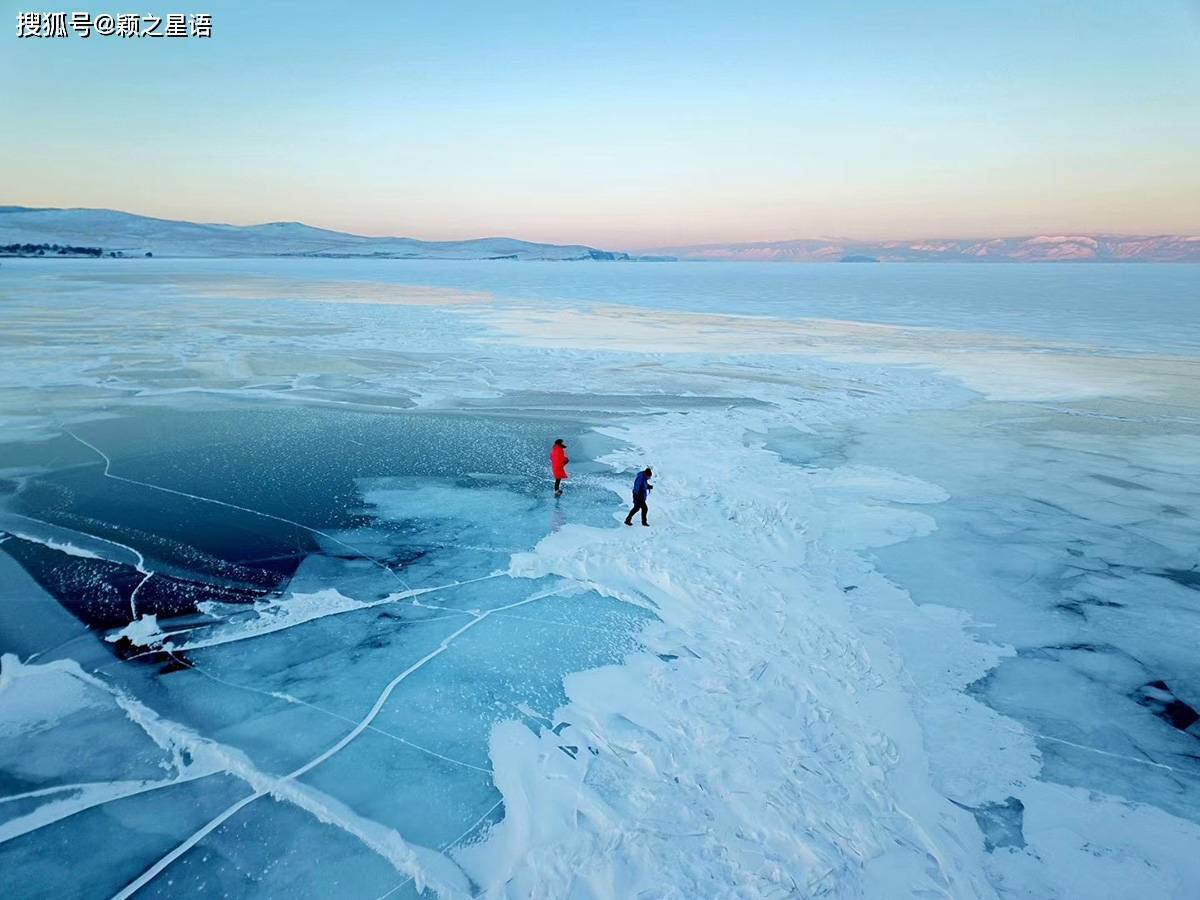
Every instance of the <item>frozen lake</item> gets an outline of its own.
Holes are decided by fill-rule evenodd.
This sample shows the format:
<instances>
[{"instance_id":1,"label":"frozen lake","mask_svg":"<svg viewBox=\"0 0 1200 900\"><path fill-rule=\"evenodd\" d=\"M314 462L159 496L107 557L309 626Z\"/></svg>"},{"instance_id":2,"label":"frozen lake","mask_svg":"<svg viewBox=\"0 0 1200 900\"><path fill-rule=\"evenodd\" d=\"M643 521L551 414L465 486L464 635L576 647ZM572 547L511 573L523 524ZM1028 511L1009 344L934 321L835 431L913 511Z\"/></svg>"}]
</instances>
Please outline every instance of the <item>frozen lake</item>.
<instances>
[{"instance_id":1,"label":"frozen lake","mask_svg":"<svg viewBox=\"0 0 1200 900\"><path fill-rule=\"evenodd\" d=\"M976 265L567 264L278 259L5 261L0 271L0 857L6 897L230 896L867 897L1192 897L1200 880L1200 525L1200 266ZM656 470L650 529L621 527L633 474L647 464ZM546 456L555 437L568 441L571 476L562 499L553 498Z\"/></svg>"}]
</instances>

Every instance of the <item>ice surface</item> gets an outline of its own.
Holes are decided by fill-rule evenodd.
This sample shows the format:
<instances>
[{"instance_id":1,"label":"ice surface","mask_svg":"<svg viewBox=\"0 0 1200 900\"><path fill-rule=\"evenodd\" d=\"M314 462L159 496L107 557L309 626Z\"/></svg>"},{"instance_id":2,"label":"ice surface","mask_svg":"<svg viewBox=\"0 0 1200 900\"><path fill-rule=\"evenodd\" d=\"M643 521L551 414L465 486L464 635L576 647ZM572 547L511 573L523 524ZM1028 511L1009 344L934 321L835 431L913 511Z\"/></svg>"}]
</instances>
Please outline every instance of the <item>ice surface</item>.
<instances>
[{"instance_id":1,"label":"ice surface","mask_svg":"<svg viewBox=\"0 0 1200 900\"><path fill-rule=\"evenodd\" d=\"M115 261L5 264L0 396L0 863L14 896L420 896L1190 897L1198 878L1197 758L1200 464L1195 321L1187 317L1186 267L1032 275L1018 266L993 276L837 267L809 285L788 267L524 268L345 261ZM633 471L655 467L650 529L620 527ZM546 453L555 436L568 439L571 477L560 501L549 493ZM1149 297L1162 300L1139 321L1129 314Z\"/></svg>"}]
</instances>

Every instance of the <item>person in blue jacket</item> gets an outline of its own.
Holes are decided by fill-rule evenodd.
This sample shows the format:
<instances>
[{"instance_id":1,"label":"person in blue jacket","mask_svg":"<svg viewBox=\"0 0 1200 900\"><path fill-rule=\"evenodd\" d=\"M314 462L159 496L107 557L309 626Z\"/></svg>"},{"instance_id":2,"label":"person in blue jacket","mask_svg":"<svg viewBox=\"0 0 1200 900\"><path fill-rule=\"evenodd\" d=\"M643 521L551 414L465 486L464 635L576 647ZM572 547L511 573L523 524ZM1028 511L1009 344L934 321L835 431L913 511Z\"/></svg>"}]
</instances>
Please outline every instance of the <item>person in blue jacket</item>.
<instances>
[{"instance_id":1,"label":"person in blue jacket","mask_svg":"<svg viewBox=\"0 0 1200 900\"><path fill-rule=\"evenodd\" d=\"M640 509L641 517L641 524L648 527L647 515L648 511L646 501L648 493L654 487L648 482L652 476L652 469L648 467L637 474L634 482L632 494L633 500L633 508L628 512L624 525L631 526L633 517Z\"/></svg>"}]
</instances>

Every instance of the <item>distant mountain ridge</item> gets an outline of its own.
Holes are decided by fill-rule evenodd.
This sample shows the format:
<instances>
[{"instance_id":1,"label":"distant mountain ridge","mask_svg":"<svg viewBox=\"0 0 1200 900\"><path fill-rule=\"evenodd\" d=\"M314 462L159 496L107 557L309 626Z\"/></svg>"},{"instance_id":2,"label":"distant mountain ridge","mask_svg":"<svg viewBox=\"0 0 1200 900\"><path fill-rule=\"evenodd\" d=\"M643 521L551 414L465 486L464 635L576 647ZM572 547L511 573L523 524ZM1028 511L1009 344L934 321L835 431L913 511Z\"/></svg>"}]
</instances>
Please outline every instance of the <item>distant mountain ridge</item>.
<instances>
[{"instance_id":1,"label":"distant mountain ridge","mask_svg":"<svg viewBox=\"0 0 1200 900\"><path fill-rule=\"evenodd\" d=\"M485 238L461 241L436 242L399 237L369 237L328 230L290 221L247 226L208 224L153 218L115 210L39 208L0 206L0 247L16 245L68 245L101 249L105 255L172 257L248 257L281 256L409 258L427 259L628 260L629 254L579 245L544 244L508 238Z\"/></svg>"},{"instance_id":2,"label":"distant mountain ridge","mask_svg":"<svg viewBox=\"0 0 1200 900\"><path fill-rule=\"evenodd\" d=\"M1160 235L1073 234L1069 235L1046 235L975 240L943 239L901 241L861 241L849 239L815 238L768 242L710 244L649 248L638 252L642 254L665 254L684 260L802 262L915 262L919 261L984 262L1200 262L1200 236Z\"/></svg>"},{"instance_id":3,"label":"distant mountain ridge","mask_svg":"<svg viewBox=\"0 0 1200 900\"><path fill-rule=\"evenodd\" d=\"M687 245L649 248L634 252L609 251L584 245L547 244L502 237L454 241L426 241L403 237L373 237L350 234L288 221L245 226L160 219L115 210L46 208L0 205L0 255L30 255L27 247L48 248L32 255L81 255L49 248L100 251L86 255L178 257L249 257L288 256L421 259L620 260L668 261L673 260L802 262L1200 262L1200 235L1063 234L985 239L947 239L868 241L840 238L809 238L780 241Z\"/></svg>"}]
</instances>

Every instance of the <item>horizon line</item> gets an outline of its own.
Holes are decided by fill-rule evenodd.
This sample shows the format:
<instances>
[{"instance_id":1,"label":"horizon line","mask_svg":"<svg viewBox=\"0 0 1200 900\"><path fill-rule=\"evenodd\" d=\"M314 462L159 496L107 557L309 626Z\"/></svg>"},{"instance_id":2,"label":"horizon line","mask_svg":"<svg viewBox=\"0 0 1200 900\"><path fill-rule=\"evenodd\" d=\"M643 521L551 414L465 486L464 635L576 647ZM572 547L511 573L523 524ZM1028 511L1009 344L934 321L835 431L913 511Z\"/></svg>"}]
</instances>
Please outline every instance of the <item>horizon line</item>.
<instances>
[{"instance_id":1,"label":"horizon line","mask_svg":"<svg viewBox=\"0 0 1200 900\"><path fill-rule=\"evenodd\" d=\"M809 235L767 239L741 240L720 240L689 243L662 243L623 246L622 252L682 249L767 246L808 241L873 244L897 242L970 241L978 242L1046 237L1126 238L1132 239L1169 238L1200 240L1200 233L1163 231L1151 232L1128 232L1105 230L1047 230L1014 234L912 235L902 237L868 238L839 235ZM28 206L21 204L0 204L0 215L24 212L107 212L164 222L233 228L254 228L273 225L295 225L340 235L368 240L401 240L425 243L467 243L475 241L506 240L557 246L578 246L602 251L605 247L575 242L547 242L503 235L484 235L466 238L426 238L395 234L366 234L340 230L295 219L279 219L238 224L234 222L171 218L109 207L65 206Z\"/></svg>"}]
</instances>

